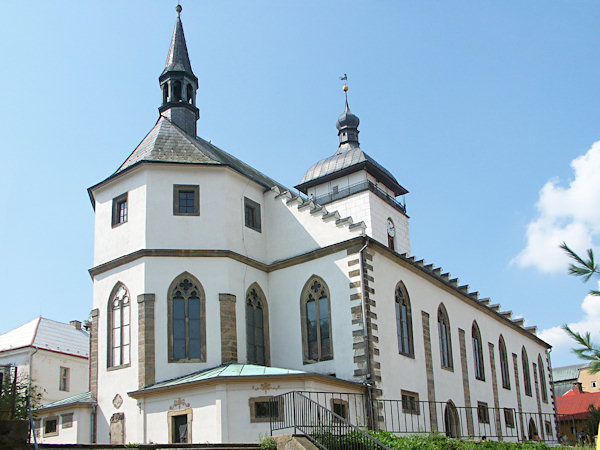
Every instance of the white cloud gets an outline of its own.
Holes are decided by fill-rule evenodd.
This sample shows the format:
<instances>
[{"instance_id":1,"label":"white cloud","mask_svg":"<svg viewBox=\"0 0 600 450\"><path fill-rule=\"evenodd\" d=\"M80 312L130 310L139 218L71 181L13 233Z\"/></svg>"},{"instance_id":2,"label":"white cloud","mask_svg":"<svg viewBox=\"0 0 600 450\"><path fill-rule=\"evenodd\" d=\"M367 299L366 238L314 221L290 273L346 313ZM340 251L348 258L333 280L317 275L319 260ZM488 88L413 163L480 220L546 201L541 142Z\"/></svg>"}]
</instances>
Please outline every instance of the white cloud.
<instances>
[{"instance_id":1,"label":"white cloud","mask_svg":"<svg viewBox=\"0 0 600 450\"><path fill-rule=\"evenodd\" d=\"M600 296L587 295L584 299L581 305L584 315L581 320L568 324L572 330L581 333L590 332L592 340L595 344L600 344L600 328L598 325L600 322ZM557 351L569 349L578 345L561 329L560 325L543 330L539 333L539 337L553 346L553 351ZM600 282L597 284L600 286Z\"/></svg>"},{"instance_id":2,"label":"white cloud","mask_svg":"<svg viewBox=\"0 0 600 450\"><path fill-rule=\"evenodd\" d=\"M534 267L544 272L553 272L564 271L569 259L558 246L564 241L577 252L593 247L594 238L600 236L600 141L598 141L583 155L570 162L574 172L574 177L569 183L568 187L561 186L559 179L551 179L542 187L537 204L538 217L527 225L527 245L511 262L521 267Z\"/></svg>"}]
</instances>

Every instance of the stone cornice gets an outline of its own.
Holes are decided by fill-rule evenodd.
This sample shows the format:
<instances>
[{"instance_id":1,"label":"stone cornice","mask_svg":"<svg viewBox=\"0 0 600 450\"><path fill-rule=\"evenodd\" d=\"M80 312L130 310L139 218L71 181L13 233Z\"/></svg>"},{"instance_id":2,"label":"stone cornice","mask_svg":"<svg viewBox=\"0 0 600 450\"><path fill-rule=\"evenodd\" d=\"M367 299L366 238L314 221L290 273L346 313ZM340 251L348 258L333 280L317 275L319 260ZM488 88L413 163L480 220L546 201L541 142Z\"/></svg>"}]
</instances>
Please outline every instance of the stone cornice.
<instances>
[{"instance_id":1,"label":"stone cornice","mask_svg":"<svg viewBox=\"0 0 600 450\"><path fill-rule=\"evenodd\" d=\"M93 280L96 276L124 265L146 257L172 257L195 258L229 258L265 272L271 272L306 262L348 249L362 242L362 235L357 237L298 255L268 264L256 260L230 250L192 249L141 249L99 265L89 269L89 273Z\"/></svg>"}]
</instances>

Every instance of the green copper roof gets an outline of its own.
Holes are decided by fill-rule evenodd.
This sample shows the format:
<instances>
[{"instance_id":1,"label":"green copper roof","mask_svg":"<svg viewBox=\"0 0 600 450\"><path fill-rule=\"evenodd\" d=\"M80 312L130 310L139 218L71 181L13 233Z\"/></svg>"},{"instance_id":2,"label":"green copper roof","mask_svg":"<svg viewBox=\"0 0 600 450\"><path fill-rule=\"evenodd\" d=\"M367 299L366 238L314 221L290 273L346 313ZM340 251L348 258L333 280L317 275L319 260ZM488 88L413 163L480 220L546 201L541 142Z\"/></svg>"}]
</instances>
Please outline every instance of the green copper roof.
<instances>
[{"instance_id":1,"label":"green copper roof","mask_svg":"<svg viewBox=\"0 0 600 450\"><path fill-rule=\"evenodd\" d=\"M96 403L96 401L90 392L86 392L77 394L67 398L46 404L35 409L38 411L53 408L75 405L80 404L89 404L91 405Z\"/></svg>"}]
</instances>

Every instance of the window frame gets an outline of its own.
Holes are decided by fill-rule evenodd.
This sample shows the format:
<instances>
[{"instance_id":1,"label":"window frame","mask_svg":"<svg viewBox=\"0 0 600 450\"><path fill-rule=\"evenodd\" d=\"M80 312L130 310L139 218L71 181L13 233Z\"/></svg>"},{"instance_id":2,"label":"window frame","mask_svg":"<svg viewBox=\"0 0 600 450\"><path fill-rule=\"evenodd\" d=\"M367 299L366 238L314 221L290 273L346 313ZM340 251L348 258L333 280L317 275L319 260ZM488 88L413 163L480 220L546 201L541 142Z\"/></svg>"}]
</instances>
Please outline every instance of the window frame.
<instances>
[{"instance_id":1,"label":"window frame","mask_svg":"<svg viewBox=\"0 0 600 450\"><path fill-rule=\"evenodd\" d=\"M395 290L395 304L397 336L398 350L400 354L409 357L414 358L414 341L412 321L412 311L411 304L407 289L402 281L397 283ZM404 324L402 314L402 306L406 306L406 327ZM405 338L404 334L405 330L407 335ZM405 350L405 343L408 348Z\"/></svg>"},{"instance_id":2,"label":"window frame","mask_svg":"<svg viewBox=\"0 0 600 450\"><path fill-rule=\"evenodd\" d=\"M129 215L128 192L126 192L112 199L112 212L111 225L113 229L128 222ZM122 221L121 214L121 210L120 206L125 203L125 211L124 218Z\"/></svg>"},{"instance_id":3,"label":"window frame","mask_svg":"<svg viewBox=\"0 0 600 450\"><path fill-rule=\"evenodd\" d=\"M538 356L538 373L539 377L540 389L541 398L544 403L548 403L548 394L547 390L545 373L543 365L543 360L540 353Z\"/></svg>"},{"instance_id":4,"label":"window frame","mask_svg":"<svg viewBox=\"0 0 600 450\"><path fill-rule=\"evenodd\" d=\"M265 294L256 281L248 289L246 293L245 302L246 345L247 363L252 364L259 364L266 366L270 366L270 349L269 326L269 309ZM263 363L261 364L260 363L257 358L251 358L251 351L250 340L251 330L249 324L249 305L254 311L257 305L253 304L259 301L262 312L263 349L264 354ZM252 336L253 338L253 342L256 342L256 329ZM251 296L253 291L256 295L255 297ZM252 306L248 304L252 302ZM255 357L256 355L256 348L255 349ZM253 346L256 347L256 343Z\"/></svg>"},{"instance_id":5,"label":"window frame","mask_svg":"<svg viewBox=\"0 0 600 450\"><path fill-rule=\"evenodd\" d=\"M448 314L443 303L441 303L438 308L438 332L440 352L440 361L442 369L453 371L453 359L452 350L451 331L451 327Z\"/></svg>"},{"instance_id":6,"label":"window frame","mask_svg":"<svg viewBox=\"0 0 600 450\"><path fill-rule=\"evenodd\" d=\"M302 344L303 356L303 364L311 364L323 361L332 360L334 356L332 329L331 302L330 291L327 284L322 278L316 275L312 275L305 284L302 290L300 301L301 315ZM310 301L315 301L315 311L319 324L316 328L317 334L317 359L310 359L310 346L308 332L308 315L307 308ZM323 346L323 339L321 335L321 329L320 322L322 318L319 302L322 298L327 298L327 311L328 323L329 345L329 353L324 355ZM311 291L315 293L325 294L318 298L312 297ZM319 287L315 290L315 284L316 282Z\"/></svg>"},{"instance_id":7,"label":"window frame","mask_svg":"<svg viewBox=\"0 0 600 450\"><path fill-rule=\"evenodd\" d=\"M74 417L74 413L70 412L72 413L61 414L61 426L63 429L66 428L72 428L73 426Z\"/></svg>"},{"instance_id":8,"label":"window frame","mask_svg":"<svg viewBox=\"0 0 600 450\"><path fill-rule=\"evenodd\" d=\"M521 354L522 358L522 364L524 384L524 391L526 396L532 397L531 374L530 375L528 355L525 348L523 345Z\"/></svg>"},{"instance_id":9,"label":"window frame","mask_svg":"<svg viewBox=\"0 0 600 450\"><path fill-rule=\"evenodd\" d=\"M187 363L206 362L206 296L202 285L199 280L188 272L184 272L175 278L169 287L168 292L168 363ZM174 346L173 321L174 319L173 306L174 295L180 283L184 282L187 278L190 286L195 287L199 301L199 325L200 331L199 335L200 343L200 358L189 358L190 337L189 316L189 301L192 297L183 297L184 301L184 318L185 328L184 332L185 344L185 358L174 358Z\"/></svg>"},{"instance_id":10,"label":"window frame","mask_svg":"<svg viewBox=\"0 0 600 450\"><path fill-rule=\"evenodd\" d=\"M481 381L485 381L485 365L484 360L482 340L480 330L476 321L473 321L472 326L472 340L473 358L475 378Z\"/></svg>"},{"instance_id":11,"label":"window frame","mask_svg":"<svg viewBox=\"0 0 600 450\"><path fill-rule=\"evenodd\" d=\"M262 232L261 207L260 203L248 198L249 197L244 197L244 208L243 213L244 219L244 223L246 227L251 229L260 233ZM249 223L247 211L249 207L252 218L252 223Z\"/></svg>"},{"instance_id":12,"label":"window frame","mask_svg":"<svg viewBox=\"0 0 600 450\"><path fill-rule=\"evenodd\" d=\"M59 369L59 391L68 392L69 392L70 384L70 368L64 366L60 366Z\"/></svg>"},{"instance_id":13,"label":"window frame","mask_svg":"<svg viewBox=\"0 0 600 450\"><path fill-rule=\"evenodd\" d=\"M174 442L174 417L186 416L187 428L187 443L189 444L193 443L192 438L192 428L193 412L192 408L185 408L187 409L167 411L168 431L168 444L178 443L180 442Z\"/></svg>"},{"instance_id":14,"label":"window frame","mask_svg":"<svg viewBox=\"0 0 600 450\"><path fill-rule=\"evenodd\" d=\"M266 423L270 422L270 414L266 417L256 415L256 403L266 403L270 404L270 402L273 397L271 396L261 396L259 397L252 397L248 399L249 405L250 419L250 423ZM273 403L278 406L277 407L276 415L279 420L282 420L283 416L283 412L280 407L280 403L278 402Z\"/></svg>"},{"instance_id":15,"label":"window frame","mask_svg":"<svg viewBox=\"0 0 600 450\"><path fill-rule=\"evenodd\" d=\"M59 435L59 417L57 416L48 416L43 419L43 435L44 437L57 436ZM55 431L47 432L47 423L54 421L55 423Z\"/></svg>"},{"instance_id":16,"label":"window frame","mask_svg":"<svg viewBox=\"0 0 600 450\"><path fill-rule=\"evenodd\" d=\"M506 428L515 428L515 416L514 409L512 408L503 408L504 415L504 419ZM510 420L506 420L509 418L510 416Z\"/></svg>"},{"instance_id":17,"label":"window frame","mask_svg":"<svg viewBox=\"0 0 600 450\"><path fill-rule=\"evenodd\" d=\"M481 424L490 424L489 409L489 405L485 402L479 402L478 400L477 405L477 413L478 423Z\"/></svg>"},{"instance_id":18,"label":"window frame","mask_svg":"<svg viewBox=\"0 0 600 450\"><path fill-rule=\"evenodd\" d=\"M115 370L131 366L131 319L132 301L130 292L123 282L118 281L114 286L109 297L107 309L107 370ZM119 312L119 355L120 363L115 365L114 356L114 351L117 347L114 346L115 337L114 316L117 309ZM116 298L120 292L122 288L125 291L120 300ZM127 324L124 324L125 315L124 308L128 310ZM115 307L115 300L119 300L119 306ZM126 326L127 330L123 330ZM127 340L127 344L123 343Z\"/></svg>"},{"instance_id":19,"label":"window frame","mask_svg":"<svg viewBox=\"0 0 600 450\"><path fill-rule=\"evenodd\" d=\"M330 407L331 411L343 418L344 420L348 421L350 420L349 411L349 402L340 398L330 398ZM343 411L335 411L336 407L341 407ZM338 413L342 412L342 414Z\"/></svg>"},{"instance_id":20,"label":"window frame","mask_svg":"<svg viewBox=\"0 0 600 450\"><path fill-rule=\"evenodd\" d=\"M199 191L199 185L193 185L173 184L173 216L200 216ZM191 192L194 194L193 205L193 212L180 212L180 192Z\"/></svg>"},{"instance_id":21,"label":"window frame","mask_svg":"<svg viewBox=\"0 0 600 450\"><path fill-rule=\"evenodd\" d=\"M504 389L511 390L510 377L510 372L508 360L508 354L506 349L506 345L504 339L502 335L499 336L498 349L499 353L501 374L502 386Z\"/></svg>"},{"instance_id":22,"label":"window frame","mask_svg":"<svg viewBox=\"0 0 600 450\"><path fill-rule=\"evenodd\" d=\"M419 393L405 390L401 390L401 399L402 411L404 414L415 415L420 415L420 408ZM406 401L405 403L405 398L413 401ZM413 408L412 406L416 406Z\"/></svg>"}]
</instances>

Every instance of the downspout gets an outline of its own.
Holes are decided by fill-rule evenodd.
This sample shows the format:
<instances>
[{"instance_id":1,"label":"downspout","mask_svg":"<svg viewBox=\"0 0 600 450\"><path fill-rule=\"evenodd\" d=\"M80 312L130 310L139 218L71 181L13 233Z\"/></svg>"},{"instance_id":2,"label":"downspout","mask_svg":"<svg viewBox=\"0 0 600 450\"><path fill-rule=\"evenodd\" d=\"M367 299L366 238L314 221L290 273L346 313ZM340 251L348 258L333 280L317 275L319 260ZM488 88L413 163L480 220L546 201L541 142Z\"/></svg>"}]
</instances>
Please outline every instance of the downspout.
<instances>
[{"instance_id":1,"label":"downspout","mask_svg":"<svg viewBox=\"0 0 600 450\"><path fill-rule=\"evenodd\" d=\"M364 250L369 246L369 237L365 235L365 243L359 251L360 289L361 287L361 307L363 327L363 334L366 363L366 371L364 383L367 397L367 406L369 429L375 430L375 423L374 416L375 408L374 408L372 391L373 387L372 381L371 352L367 316L366 294L367 294L365 286L365 274L363 254Z\"/></svg>"}]
</instances>

